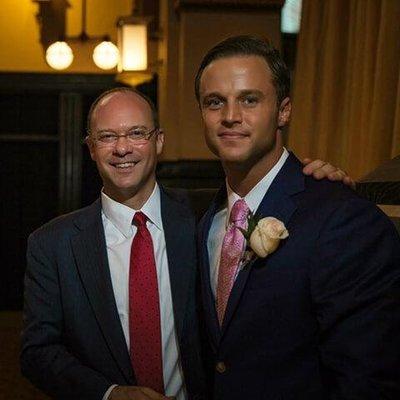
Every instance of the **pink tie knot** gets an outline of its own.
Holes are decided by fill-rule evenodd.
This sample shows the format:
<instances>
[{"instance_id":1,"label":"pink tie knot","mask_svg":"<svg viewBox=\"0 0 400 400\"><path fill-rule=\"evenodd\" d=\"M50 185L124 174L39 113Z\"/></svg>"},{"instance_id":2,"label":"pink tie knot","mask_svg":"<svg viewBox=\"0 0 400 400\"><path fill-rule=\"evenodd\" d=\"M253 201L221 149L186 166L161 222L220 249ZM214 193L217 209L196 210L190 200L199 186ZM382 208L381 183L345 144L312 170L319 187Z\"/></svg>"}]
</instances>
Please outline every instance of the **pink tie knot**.
<instances>
[{"instance_id":1,"label":"pink tie knot","mask_svg":"<svg viewBox=\"0 0 400 400\"><path fill-rule=\"evenodd\" d=\"M133 224L135 224L138 228L141 227L146 226L147 217L146 216L144 213L139 211L134 214L133 220Z\"/></svg>"},{"instance_id":2,"label":"pink tie knot","mask_svg":"<svg viewBox=\"0 0 400 400\"><path fill-rule=\"evenodd\" d=\"M236 223L236 224L241 226L245 225L249 211L249 208L247 204L244 199L238 199L234 204L231 210L229 221L232 223Z\"/></svg>"}]
</instances>

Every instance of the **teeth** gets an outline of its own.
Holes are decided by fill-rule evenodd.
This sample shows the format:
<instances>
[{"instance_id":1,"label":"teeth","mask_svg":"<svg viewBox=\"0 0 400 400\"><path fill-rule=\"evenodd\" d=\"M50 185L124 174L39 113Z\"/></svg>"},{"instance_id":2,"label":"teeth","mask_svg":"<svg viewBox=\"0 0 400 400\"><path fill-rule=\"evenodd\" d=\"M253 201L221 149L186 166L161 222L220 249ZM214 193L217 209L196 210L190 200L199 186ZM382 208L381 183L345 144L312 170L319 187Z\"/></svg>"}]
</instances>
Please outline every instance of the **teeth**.
<instances>
[{"instance_id":1,"label":"teeth","mask_svg":"<svg viewBox=\"0 0 400 400\"><path fill-rule=\"evenodd\" d=\"M114 165L118 168L128 168L135 165L135 163L133 162L124 162L126 163L116 164Z\"/></svg>"}]
</instances>

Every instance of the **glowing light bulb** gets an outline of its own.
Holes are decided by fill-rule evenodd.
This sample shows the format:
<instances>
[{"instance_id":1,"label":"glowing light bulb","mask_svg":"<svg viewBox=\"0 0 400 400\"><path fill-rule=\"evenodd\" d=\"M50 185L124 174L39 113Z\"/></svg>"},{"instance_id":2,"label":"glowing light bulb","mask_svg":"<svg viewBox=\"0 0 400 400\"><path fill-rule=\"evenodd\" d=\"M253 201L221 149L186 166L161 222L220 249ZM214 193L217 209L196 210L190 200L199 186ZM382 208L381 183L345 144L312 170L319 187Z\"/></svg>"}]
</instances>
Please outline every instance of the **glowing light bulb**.
<instances>
[{"instance_id":1,"label":"glowing light bulb","mask_svg":"<svg viewBox=\"0 0 400 400\"><path fill-rule=\"evenodd\" d=\"M46 60L50 67L57 70L62 70L68 68L71 64L74 58L72 50L70 46L64 41L57 41L49 46L46 52Z\"/></svg>"},{"instance_id":2,"label":"glowing light bulb","mask_svg":"<svg viewBox=\"0 0 400 400\"><path fill-rule=\"evenodd\" d=\"M113 43L109 41L103 41L94 48L93 55L93 60L96 65L97 66L102 69L107 70L114 68L117 64L119 60L119 51L117 47Z\"/></svg>"}]
</instances>

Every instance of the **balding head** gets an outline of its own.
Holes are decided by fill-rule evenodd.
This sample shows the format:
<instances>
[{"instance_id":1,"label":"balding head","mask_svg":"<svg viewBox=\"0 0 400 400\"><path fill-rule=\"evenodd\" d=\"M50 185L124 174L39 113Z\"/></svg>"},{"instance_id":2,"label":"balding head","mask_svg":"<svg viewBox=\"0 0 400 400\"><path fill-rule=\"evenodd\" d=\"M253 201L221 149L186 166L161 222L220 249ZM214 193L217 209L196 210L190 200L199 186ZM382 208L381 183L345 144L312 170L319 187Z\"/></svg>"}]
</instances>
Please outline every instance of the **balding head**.
<instances>
[{"instance_id":1,"label":"balding head","mask_svg":"<svg viewBox=\"0 0 400 400\"><path fill-rule=\"evenodd\" d=\"M120 94L128 96L132 96L141 98L148 106L150 110L154 128L160 128L159 123L158 114L154 104L147 96L137 90L133 88L123 87L118 87L104 92L98 96L92 104L88 113L86 131L87 129L87 135L90 135L92 128L93 118L98 106L108 103L111 99Z\"/></svg>"}]
</instances>

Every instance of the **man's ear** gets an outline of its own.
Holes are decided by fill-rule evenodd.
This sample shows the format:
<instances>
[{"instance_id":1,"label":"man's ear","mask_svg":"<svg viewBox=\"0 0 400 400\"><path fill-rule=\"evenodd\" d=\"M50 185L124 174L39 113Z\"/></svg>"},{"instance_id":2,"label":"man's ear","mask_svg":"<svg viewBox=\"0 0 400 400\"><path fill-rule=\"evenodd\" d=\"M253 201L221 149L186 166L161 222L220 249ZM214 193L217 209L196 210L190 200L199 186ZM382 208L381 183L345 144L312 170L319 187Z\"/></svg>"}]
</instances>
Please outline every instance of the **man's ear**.
<instances>
[{"instance_id":1,"label":"man's ear","mask_svg":"<svg viewBox=\"0 0 400 400\"><path fill-rule=\"evenodd\" d=\"M93 141L90 137L89 135L85 138L85 142L87 146L92 160L95 161L96 161L95 153L94 149L94 145Z\"/></svg>"},{"instance_id":2,"label":"man's ear","mask_svg":"<svg viewBox=\"0 0 400 400\"><path fill-rule=\"evenodd\" d=\"M281 103L279 107L278 116L278 128L282 129L288 124L290 120L291 110L291 102L289 97L286 97Z\"/></svg>"},{"instance_id":3,"label":"man's ear","mask_svg":"<svg viewBox=\"0 0 400 400\"><path fill-rule=\"evenodd\" d=\"M162 152L164 144L164 132L161 128L159 131L159 132L156 137L156 150L158 157Z\"/></svg>"}]
</instances>

